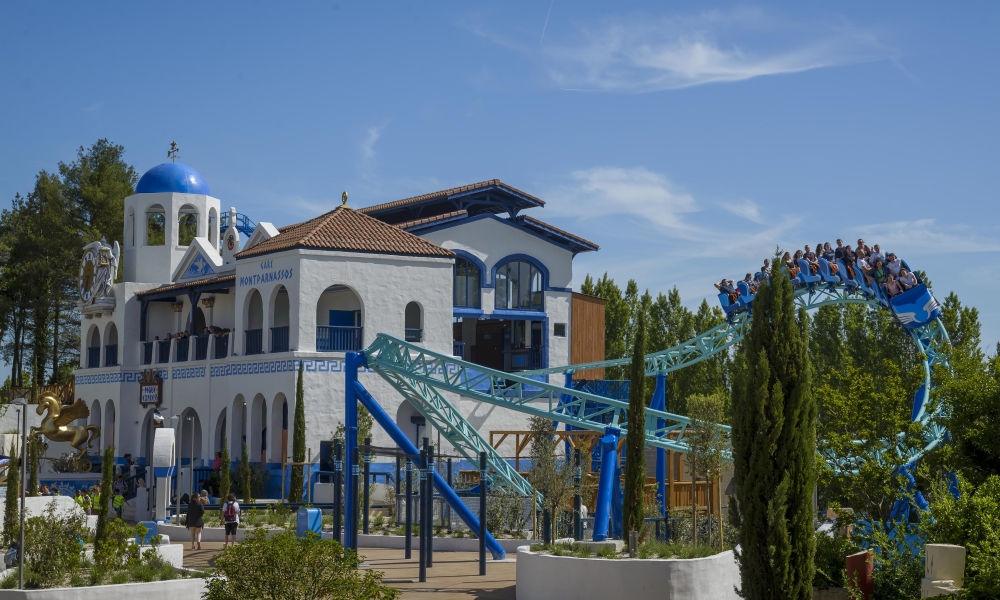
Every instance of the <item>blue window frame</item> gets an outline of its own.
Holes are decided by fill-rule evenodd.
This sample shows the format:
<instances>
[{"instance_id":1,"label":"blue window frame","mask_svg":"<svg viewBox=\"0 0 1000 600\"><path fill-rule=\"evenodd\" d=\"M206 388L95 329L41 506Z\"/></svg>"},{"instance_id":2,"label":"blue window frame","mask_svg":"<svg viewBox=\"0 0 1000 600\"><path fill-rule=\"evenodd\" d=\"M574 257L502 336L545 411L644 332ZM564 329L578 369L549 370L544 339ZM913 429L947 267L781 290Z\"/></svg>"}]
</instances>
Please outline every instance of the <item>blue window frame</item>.
<instances>
[{"instance_id":1,"label":"blue window frame","mask_svg":"<svg viewBox=\"0 0 1000 600\"><path fill-rule=\"evenodd\" d=\"M470 259L458 256L455 260L454 275L454 306L459 307L480 308L480 288L481 274L479 266Z\"/></svg>"},{"instance_id":2,"label":"blue window frame","mask_svg":"<svg viewBox=\"0 0 1000 600\"><path fill-rule=\"evenodd\" d=\"M532 263L522 260L512 260L498 267L495 274L495 309L543 311L543 296L544 284L542 271Z\"/></svg>"}]
</instances>

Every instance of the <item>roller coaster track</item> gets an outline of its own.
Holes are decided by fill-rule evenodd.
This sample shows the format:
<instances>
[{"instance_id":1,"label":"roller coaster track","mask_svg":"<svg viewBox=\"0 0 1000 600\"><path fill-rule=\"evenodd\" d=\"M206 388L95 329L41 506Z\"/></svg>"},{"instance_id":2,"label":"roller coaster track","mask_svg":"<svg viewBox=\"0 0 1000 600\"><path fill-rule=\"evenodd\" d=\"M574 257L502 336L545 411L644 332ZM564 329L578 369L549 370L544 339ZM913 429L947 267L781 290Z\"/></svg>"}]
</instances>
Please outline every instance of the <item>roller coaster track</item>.
<instances>
[{"instance_id":1,"label":"roller coaster track","mask_svg":"<svg viewBox=\"0 0 1000 600\"><path fill-rule=\"evenodd\" d=\"M631 364L630 357L516 373L493 370L383 334L378 334L375 341L364 352L367 364L386 380L405 398L468 460L475 464L481 451L487 452L491 481L504 481L525 496L531 493L531 485L514 470L449 401L445 393L455 394L492 405L560 422L580 429L603 432L610 426L628 434L624 416L629 403L546 382L547 375ZM902 433L897 437L896 452L902 464L910 464L942 441L947 433L937 422L938 412L927 411L933 365L943 361L936 349L949 338L939 318L909 331L923 359L925 380L914 399L913 420L922 424L924 448L911 450ZM727 321L678 345L646 355L646 374L652 376L665 374L697 363L730 348L748 333L752 317L751 311L733 313ZM682 452L689 451L685 436L690 421L687 417L657 410L646 409L645 439L647 446ZM883 299L864 295L841 284L825 283L796 289L795 306L810 310L823 306L849 303L879 306L892 310ZM837 472L853 472L863 457L856 457L838 462L827 460ZM727 433L730 428L719 425Z\"/></svg>"}]
</instances>

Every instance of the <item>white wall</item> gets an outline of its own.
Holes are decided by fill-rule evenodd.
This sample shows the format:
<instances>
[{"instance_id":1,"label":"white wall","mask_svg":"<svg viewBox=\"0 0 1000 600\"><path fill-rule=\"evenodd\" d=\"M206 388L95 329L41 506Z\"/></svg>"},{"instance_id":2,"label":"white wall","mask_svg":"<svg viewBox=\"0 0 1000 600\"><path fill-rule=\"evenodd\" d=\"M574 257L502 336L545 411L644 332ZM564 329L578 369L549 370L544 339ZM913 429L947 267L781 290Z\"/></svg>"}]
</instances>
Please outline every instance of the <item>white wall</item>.
<instances>
[{"instance_id":1,"label":"white wall","mask_svg":"<svg viewBox=\"0 0 1000 600\"><path fill-rule=\"evenodd\" d=\"M214 210L216 228L220 211L220 201L212 196L163 192L151 194L135 194L125 199L125 240L122 240L124 280L133 282L165 283L171 281L172 275L187 250L187 246L180 246L178 238L178 212L184 205L192 205L198 212L197 237L209 237L208 224L210 211ZM165 246L147 246L146 241L146 210L156 204L163 206L165 219ZM134 216L134 246L133 241L133 221L130 217L130 210ZM212 239L217 239L217 232Z\"/></svg>"}]
</instances>

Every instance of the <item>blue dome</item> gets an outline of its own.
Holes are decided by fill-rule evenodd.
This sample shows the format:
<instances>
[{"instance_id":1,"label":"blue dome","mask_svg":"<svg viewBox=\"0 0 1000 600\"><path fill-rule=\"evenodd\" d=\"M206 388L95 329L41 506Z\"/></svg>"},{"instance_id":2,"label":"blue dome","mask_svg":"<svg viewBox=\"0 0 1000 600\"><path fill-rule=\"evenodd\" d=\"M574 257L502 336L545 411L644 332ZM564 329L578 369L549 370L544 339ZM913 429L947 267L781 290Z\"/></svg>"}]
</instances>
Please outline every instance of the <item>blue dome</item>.
<instances>
[{"instance_id":1,"label":"blue dome","mask_svg":"<svg viewBox=\"0 0 1000 600\"><path fill-rule=\"evenodd\" d=\"M209 187L200 174L194 169L186 165L178 163L163 163L147 171L139 181L136 187L136 193L155 193L168 192L192 194L210 195Z\"/></svg>"}]
</instances>

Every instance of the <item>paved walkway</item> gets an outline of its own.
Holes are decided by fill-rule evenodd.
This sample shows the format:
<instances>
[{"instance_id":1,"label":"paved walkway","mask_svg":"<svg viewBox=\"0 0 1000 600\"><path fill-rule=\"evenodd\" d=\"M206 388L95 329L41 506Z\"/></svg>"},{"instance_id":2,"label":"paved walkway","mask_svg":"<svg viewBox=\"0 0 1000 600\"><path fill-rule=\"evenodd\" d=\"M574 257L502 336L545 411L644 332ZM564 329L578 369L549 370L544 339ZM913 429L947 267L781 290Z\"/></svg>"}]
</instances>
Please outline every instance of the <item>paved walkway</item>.
<instances>
[{"instance_id":1,"label":"paved walkway","mask_svg":"<svg viewBox=\"0 0 1000 600\"><path fill-rule=\"evenodd\" d=\"M413 551L414 560L403 560L403 550L396 549L362 548L360 552L369 568L383 571L388 585L404 591L401 597L405 600L474 600L515 600L515 564L512 553L507 554L511 562L499 562L487 561L487 574L484 578L478 575L478 553L462 552L434 552L434 566L427 571L427 583L418 583L419 567L416 559L417 551ZM184 565L191 568L211 568L214 564L214 558L222 550L222 542L202 542L202 550L190 550L190 544L185 542Z\"/></svg>"}]
</instances>

